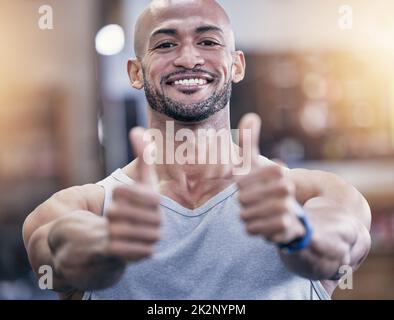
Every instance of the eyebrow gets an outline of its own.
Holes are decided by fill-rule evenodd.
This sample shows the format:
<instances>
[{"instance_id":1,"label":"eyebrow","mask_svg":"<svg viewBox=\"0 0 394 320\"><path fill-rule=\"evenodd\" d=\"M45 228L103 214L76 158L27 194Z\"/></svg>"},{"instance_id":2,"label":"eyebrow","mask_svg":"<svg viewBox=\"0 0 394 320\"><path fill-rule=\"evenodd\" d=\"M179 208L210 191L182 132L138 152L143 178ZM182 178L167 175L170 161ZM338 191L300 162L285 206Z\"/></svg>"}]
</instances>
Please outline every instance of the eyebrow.
<instances>
[{"instance_id":1,"label":"eyebrow","mask_svg":"<svg viewBox=\"0 0 394 320\"><path fill-rule=\"evenodd\" d=\"M224 33L222 29L216 26L211 25L207 25L205 26L201 26L195 29L195 33L199 34L211 31L214 31L219 32L223 34ZM178 33L177 29L171 28L160 28L162 29L155 30L152 34L150 38L152 38L160 34L173 35L178 35Z\"/></svg>"},{"instance_id":2,"label":"eyebrow","mask_svg":"<svg viewBox=\"0 0 394 320\"><path fill-rule=\"evenodd\" d=\"M207 26L202 26L197 28L195 31L197 33L203 33L211 31L215 31L219 32L223 34L224 33L222 29L216 26L210 25L205 25Z\"/></svg>"},{"instance_id":3,"label":"eyebrow","mask_svg":"<svg viewBox=\"0 0 394 320\"><path fill-rule=\"evenodd\" d=\"M179 32L175 29L167 28L162 28L157 30L152 33L151 38L152 38L157 35L162 34L173 35L177 35L178 33Z\"/></svg>"}]
</instances>

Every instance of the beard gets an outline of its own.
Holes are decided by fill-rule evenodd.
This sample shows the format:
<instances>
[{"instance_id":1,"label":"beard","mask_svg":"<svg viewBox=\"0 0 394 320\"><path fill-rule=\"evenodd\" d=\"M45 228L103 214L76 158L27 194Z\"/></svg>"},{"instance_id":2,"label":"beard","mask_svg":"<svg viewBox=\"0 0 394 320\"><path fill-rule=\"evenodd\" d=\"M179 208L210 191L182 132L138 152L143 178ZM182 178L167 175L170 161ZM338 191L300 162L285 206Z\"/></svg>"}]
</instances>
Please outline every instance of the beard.
<instances>
[{"instance_id":1,"label":"beard","mask_svg":"<svg viewBox=\"0 0 394 320\"><path fill-rule=\"evenodd\" d=\"M223 109L227 106L230 100L232 89L231 81L225 84L220 90L216 90L208 99L198 102L190 104L181 103L170 98L162 92L159 92L153 88L153 86L149 83L144 74L144 89L147 100L152 109L177 121L184 122L199 122L209 118L210 117Z\"/></svg>"}]
</instances>

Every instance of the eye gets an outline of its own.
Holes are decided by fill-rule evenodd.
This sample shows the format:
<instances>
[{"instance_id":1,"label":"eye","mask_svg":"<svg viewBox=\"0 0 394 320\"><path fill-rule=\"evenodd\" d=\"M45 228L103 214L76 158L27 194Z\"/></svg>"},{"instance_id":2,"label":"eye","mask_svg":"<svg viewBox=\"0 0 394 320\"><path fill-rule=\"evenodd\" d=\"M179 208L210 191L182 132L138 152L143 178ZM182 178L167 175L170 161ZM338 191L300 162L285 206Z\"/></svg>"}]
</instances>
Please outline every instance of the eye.
<instances>
[{"instance_id":1,"label":"eye","mask_svg":"<svg viewBox=\"0 0 394 320\"><path fill-rule=\"evenodd\" d=\"M201 41L199 44L203 46L211 47L215 46L219 46L220 44L214 41L210 40L203 40L205 41Z\"/></svg>"},{"instance_id":2,"label":"eye","mask_svg":"<svg viewBox=\"0 0 394 320\"><path fill-rule=\"evenodd\" d=\"M164 42L155 47L155 49L168 49L172 48L176 46L176 44L172 42Z\"/></svg>"}]
</instances>

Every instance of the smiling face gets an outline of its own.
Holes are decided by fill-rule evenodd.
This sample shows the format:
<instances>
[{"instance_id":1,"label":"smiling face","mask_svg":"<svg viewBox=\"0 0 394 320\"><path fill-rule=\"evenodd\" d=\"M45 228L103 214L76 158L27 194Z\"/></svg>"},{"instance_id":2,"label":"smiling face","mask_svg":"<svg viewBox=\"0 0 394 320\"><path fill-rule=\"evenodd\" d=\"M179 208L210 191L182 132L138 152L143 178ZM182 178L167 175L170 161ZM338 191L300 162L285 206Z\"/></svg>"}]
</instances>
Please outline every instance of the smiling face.
<instances>
[{"instance_id":1,"label":"smiling face","mask_svg":"<svg viewBox=\"0 0 394 320\"><path fill-rule=\"evenodd\" d=\"M148 102L152 109L179 121L188 122L198 122L206 119L217 112L228 106L231 93L231 83L241 81L244 75L244 60L243 53L239 51L234 51L234 39L229 20L223 9L214 0L179 0L165 1L154 1L148 9L144 11L137 23L135 35L135 50L138 58L129 62L129 73L134 87L140 89L144 87Z\"/></svg>"}]
</instances>

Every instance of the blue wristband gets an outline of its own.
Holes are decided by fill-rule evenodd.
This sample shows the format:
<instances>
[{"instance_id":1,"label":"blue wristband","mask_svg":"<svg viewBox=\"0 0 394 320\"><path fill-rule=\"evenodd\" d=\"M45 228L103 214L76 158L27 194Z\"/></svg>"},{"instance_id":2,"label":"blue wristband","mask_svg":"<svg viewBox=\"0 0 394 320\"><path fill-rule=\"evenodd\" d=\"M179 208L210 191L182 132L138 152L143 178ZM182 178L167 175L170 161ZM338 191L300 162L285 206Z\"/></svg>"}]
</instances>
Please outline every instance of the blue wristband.
<instances>
[{"instance_id":1,"label":"blue wristband","mask_svg":"<svg viewBox=\"0 0 394 320\"><path fill-rule=\"evenodd\" d=\"M301 237L294 240L289 243L285 244L280 244L277 246L281 249L280 250L286 253L294 253L302 250L306 248L310 245L311 239L312 239L313 229L308 218L306 214L302 208L298 203L297 205L297 215L300 221L303 225L305 229L305 234Z\"/></svg>"}]
</instances>

